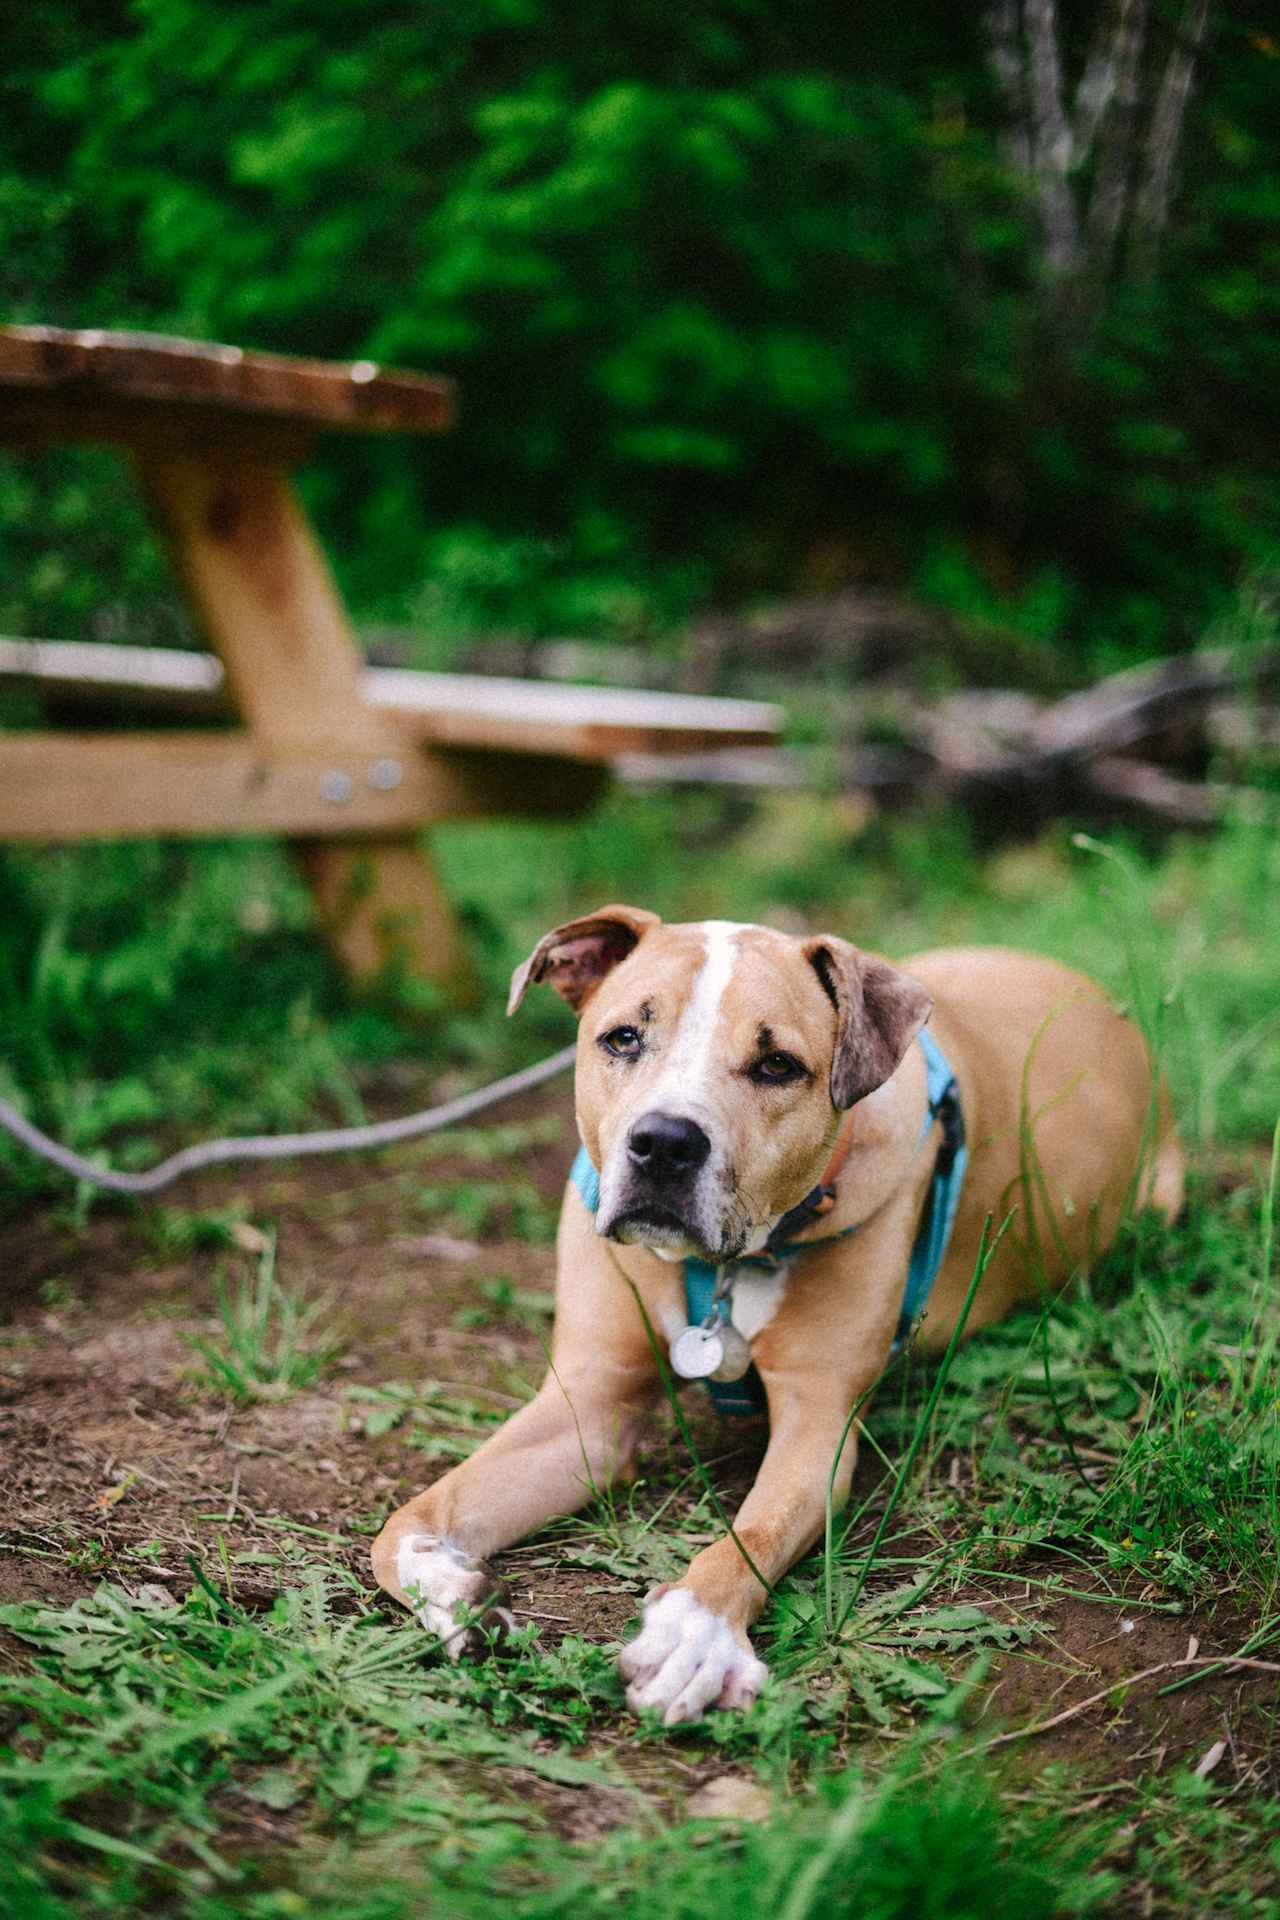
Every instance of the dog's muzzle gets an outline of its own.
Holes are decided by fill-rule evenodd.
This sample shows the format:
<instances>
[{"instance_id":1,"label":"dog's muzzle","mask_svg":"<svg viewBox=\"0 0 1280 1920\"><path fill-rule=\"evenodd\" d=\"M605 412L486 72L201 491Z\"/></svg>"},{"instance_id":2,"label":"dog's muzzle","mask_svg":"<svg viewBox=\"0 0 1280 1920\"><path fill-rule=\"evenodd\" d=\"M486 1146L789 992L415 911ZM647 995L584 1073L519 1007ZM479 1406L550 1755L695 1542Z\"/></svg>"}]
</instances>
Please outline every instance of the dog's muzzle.
<instances>
[{"instance_id":1,"label":"dog's muzzle","mask_svg":"<svg viewBox=\"0 0 1280 1920\"><path fill-rule=\"evenodd\" d=\"M709 1222L703 1217L706 1199L700 1179L712 1154L711 1140L703 1127L690 1117L655 1110L638 1117L627 1132L624 1154L624 1175L615 1213L602 1229L609 1238L690 1249L707 1247Z\"/></svg>"}]
</instances>

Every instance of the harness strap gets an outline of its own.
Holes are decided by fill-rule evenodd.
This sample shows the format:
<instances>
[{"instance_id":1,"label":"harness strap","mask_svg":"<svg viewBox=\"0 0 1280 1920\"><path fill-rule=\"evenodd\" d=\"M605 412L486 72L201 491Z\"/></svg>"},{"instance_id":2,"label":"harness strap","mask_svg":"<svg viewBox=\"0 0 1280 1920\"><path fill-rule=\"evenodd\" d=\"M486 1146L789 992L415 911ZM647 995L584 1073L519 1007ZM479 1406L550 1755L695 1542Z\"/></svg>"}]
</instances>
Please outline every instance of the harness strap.
<instances>
[{"instance_id":1,"label":"harness strap","mask_svg":"<svg viewBox=\"0 0 1280 1920\"><path fill-rule=\"evenodd\" d=\"M957 1080L939 1045L925 1029L919 1036L928 1069L929 1124L935 1117L941 1122L942 1134L933 1174L909 1262L901 1316L894 1351L902 1345L926 1307L947 1250L959 1204L968 1158L963 1112Z\"/></svg>"},{"instance_id":2,"label":"harness strap","mask_svg":"<svg viewBox=\"0 0 1280 1920\"><path fill-rule=\"evenodd\" d=\"M892 1351L899 1351L925 1309L946 1253L959 1204L968 1157L962 1108L956 1078L939 1044L926 1028L917 1036L926 1062L927 1106L920 1137L922 1145L936 1120L941 1122L942 1137L909 1260L900 1319ZM762 1255L747 1256L733 1264L773 1269L783 1260L858 1232L858 1225L814 1241L795 1241L792 1236L833 1208L835 1180L851 1152L854 1128L851 1115L843 1128L822 1182L776 1224ZM738 1382L705 1381L718 1413L756 1415L765 1411L765 1394L757 1369L753 1366ZM687 1312L691 1324L701 1324L710 1312L719 1268L698 1258L683 1262ZM574 1161L571 1178L589 1211L594 1215L600 1204L599 1175L583 1147ZM730 1319L729 1302L721 1299L716 1308L722 1320Z\"/></svg>"},{"instance_id":3,"label":"harness strap","mask_svg":"<svg viewBox=\"0 0 1280 1920\"><path fill-rule=\"evenodd\" d=\"M593 1216L598 1212L600 1203L600 1185L599 1174L583 1145L577 1153L571 1169L571 1179L587 1209Z\"/></svg>"}]
</instances>

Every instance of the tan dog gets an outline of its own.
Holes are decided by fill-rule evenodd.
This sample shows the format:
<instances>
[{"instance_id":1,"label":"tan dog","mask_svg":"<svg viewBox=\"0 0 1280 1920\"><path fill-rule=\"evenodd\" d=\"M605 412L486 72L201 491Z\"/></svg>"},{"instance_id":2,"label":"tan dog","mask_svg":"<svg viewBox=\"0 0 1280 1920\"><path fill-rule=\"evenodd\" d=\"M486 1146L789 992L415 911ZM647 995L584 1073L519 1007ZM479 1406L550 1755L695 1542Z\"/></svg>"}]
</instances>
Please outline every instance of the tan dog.
<instances>
[{"instance_id":1,"label":"tan dog","mask_svg":"<svg viewBox=\"0 0 1280 1920\"><path fill-rule=\"evenodd\" d=\"M736 1519L736 1534L764 1578L773 1584L821 1534L829 1473L849 1411L884 1370L899 1323L908 1260L937 1161L941 1125L931 1124L919 1031L926 1019L956 1073L970 1157L953 1232L921 1327L924 1346L944 1346L964 1305L986 1220L1017 1210L975 1297L966 1332L988 1323L1102 1253L1135 1196L1172 1216L1181 1204L1183 1163L1139 1033L1089 980L1047 959L996 949L934 951L898 969L829 934L807 939L721 922L666 926L647 911L615 905L550 932L512 979L511 1012L531 982L548 981L580 1015L576 1089L578 1129L600 1179L595 1218L571 1183L559 1228L553 1367L537 1396L471 1457L392 1515L372 1548L378 1582L443 1637L455 1657L476 1638L469 1616L496 1588L484 1558L578 1506L625 1469L661 1382L636 1297L668 1340L686 1325L681 1259L692 1255L724 1267L763 1248L777 1222L819 1183L843 1128L850 1134L833 1210L800 1233L801 1248L772 1271L743 1266L732 1292L733 1323L746 1338L767 1397L771 1436L757 1479ZM728 1536L697 1554L681 1581L648 1597L641 1631L620 1656L631 1708L655 1707L669 1724L754 1700L766 1675L747 1638L767 1593ZM840 1457L835 1494L844 1501L855 1462L852 1438Z\"/></svg>"}]
</instances>

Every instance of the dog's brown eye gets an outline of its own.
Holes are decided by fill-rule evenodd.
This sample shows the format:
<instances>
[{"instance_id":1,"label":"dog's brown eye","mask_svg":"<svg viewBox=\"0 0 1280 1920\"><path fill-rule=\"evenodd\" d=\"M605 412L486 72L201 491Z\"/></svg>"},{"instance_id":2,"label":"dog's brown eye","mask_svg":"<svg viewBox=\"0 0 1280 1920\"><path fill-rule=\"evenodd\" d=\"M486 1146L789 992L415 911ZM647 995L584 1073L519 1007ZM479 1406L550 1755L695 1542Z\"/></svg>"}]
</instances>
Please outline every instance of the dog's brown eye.
<instances>
[{"instance_id":1,"label":"dog's brown eye","mask_svg":"<svg viewBox=\"0 0 1280 1920\"><path fill-rule=\"evenodd\" d=\"M750 1077L760 1083L775 1085L788 1083L804 1076L806 1071L801 1062L785 1051L773 1051L755 1062L750 1071Z\"/></svg>"},{"instance_id":2,"label":"dog's brown eye","mask_svg":"<svg viewBox=\"0 0 1280 1920\"><path fill-rule=\"evenodd\" d=\"M611 1030L600 1037L598 1042L610 1055L627 1058L635 1057L642 1051L643 1043L637 1028L623 1025Z\"/></svg>"}]
</instances>

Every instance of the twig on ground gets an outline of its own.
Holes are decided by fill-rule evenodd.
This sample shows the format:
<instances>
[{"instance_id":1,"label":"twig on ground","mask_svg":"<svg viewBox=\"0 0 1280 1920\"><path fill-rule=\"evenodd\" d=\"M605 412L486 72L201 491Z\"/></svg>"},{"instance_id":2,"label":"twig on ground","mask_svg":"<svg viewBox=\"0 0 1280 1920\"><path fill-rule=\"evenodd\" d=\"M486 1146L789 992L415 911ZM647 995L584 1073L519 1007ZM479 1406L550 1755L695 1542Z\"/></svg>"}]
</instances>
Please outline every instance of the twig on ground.
<instances>
[{"instance_id":1,"label":"twig on ground","mask_svg":"<svg viewBox=\"0 0 1280 1920\"><path fill-rule=\"evenodd\" d=\"M1126 1676L1119 1677L1100 1690L1045 1720L1029 1727L1008 1731L966 1751L963 1758L992 1751L996 1747L1018 1740L1033 1738L1068 1722L1122 1689L1128 1689L1162 1674L1189 1666L1198 1666L1255 1670L1280 1675L1280 1663L1259 1660L1244 1656L1206 1656L1166 1661Z\"/></svg>"}]
</instances>

